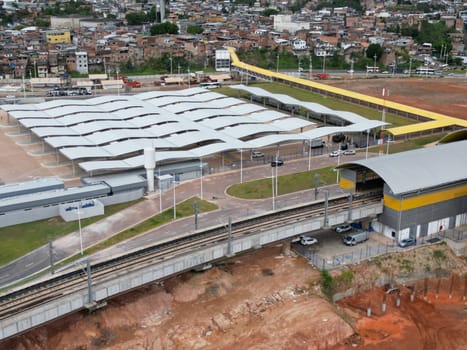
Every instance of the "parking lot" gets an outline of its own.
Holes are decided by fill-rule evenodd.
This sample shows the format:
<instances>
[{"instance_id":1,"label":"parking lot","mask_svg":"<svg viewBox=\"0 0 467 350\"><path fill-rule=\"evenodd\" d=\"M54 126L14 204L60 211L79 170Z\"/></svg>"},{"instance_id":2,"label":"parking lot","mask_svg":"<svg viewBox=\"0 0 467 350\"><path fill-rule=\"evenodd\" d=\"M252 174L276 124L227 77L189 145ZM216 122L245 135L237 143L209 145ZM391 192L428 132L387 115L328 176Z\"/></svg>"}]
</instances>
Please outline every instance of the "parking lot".
<instances>
[{"instance_id":1,"label":"parking lot","mask_svg":"<svg viewBox=\"0 0 467 350\"><path fill-rule=\"evenodd\" d=\"M328 269L348 264L357 263L368 258L394 251L399 249L388 239L375 232L369 233L369 239L354 246L348 246L343 243L342 238L353 231L342 233L337 233L334 228L322 230L314 231L305 235L317 238L318 243L307 246L303 245L299 242L292 243L292 249L309 260L312 263L319 268L324 268Z\"/></svg>"}]
</instances>

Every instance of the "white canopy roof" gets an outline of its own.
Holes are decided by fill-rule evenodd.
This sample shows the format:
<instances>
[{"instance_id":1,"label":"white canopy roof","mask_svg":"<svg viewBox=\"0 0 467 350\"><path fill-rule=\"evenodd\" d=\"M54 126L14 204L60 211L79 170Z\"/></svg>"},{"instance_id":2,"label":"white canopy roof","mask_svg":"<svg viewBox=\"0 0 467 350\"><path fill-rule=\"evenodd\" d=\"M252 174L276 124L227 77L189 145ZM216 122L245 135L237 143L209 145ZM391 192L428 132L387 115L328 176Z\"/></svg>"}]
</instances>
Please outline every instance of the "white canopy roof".
<instances>
[{"instance_id":1,"label":"white canopy roof","mask_svg":"<svg viewBox=\"0 0 467 350\"><path fill-rule=\"evenodd\" d=\"M199 158L230 150L253 149L287 142L308 140L340 132L360 132L385 124L378 121L368 120L355 114L343 111L334 111L322 106L301 101L279 94L272 94L261 89L238 85L233 88L240 88L255 94L305 108L311 108L353 122L349 126L313 128L315 124L309 121L238 99L225 96L210 90L196 87L189 89L173 91L152 91L129 96L117 96L107 95L81 100L54 100L38 104L24 105L6 105L0 106L20 123L70 160L76 160L81 168L87 171L104 171L122 169L133 169L144 165L143 149L149 147L156 147L157 161Z\"/></svg>"}]
</instances>

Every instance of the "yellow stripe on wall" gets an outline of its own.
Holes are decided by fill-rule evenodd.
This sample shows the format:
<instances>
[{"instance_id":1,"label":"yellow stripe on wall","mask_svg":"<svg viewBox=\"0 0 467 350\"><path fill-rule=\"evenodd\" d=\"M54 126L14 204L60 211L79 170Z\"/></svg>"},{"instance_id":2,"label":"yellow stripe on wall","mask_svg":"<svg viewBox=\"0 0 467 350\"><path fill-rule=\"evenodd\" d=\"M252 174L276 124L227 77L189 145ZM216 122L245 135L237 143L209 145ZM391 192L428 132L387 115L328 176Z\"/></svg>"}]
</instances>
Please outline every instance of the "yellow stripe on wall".
<instances>
[{"instance_id":1,"label":"yellow stripe on wall","mask_svg":"<svg viewBox=\"0 0 467 350\"><path fill-rule=\"evenodd\" d=\"M426 194L411 198L407 198L402 200L397 199L388 195L384 195L384 206L397 211L404 211L438 203L467 196L467 185L464 186L445 190L432 193Z\"/></svg>"},{"instance_id":2,"label":"yellow stripe on wall","mask_svg":"<svg viewBox=\"0 0 467 350\"><path fill-rule=\"evenodd\" d=\"M339 185L342 189L347 190L354 190L355 188L355 184L354 182L343 177L340 177L339 181Z\"/></svg>"}]
</instances>

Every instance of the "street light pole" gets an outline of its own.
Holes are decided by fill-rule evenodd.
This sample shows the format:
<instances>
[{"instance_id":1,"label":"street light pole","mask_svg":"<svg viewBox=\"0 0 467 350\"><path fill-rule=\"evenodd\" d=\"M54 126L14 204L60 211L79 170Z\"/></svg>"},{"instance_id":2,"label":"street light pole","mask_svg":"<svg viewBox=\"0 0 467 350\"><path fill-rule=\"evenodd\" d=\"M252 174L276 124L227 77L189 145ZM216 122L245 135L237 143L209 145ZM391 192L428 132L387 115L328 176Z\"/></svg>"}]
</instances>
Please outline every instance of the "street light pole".
<instances>
[{"instance_id":1,"label":"street light pole","mask_svg":"<svg viewBox=\"0 0 467 350\"><path fill-rule=\"evenodd\" d=\"M309 59L309 72L311 78L312 75L312 54L310 54Z\"/></svg>"},{"instance_id":2,"label":"street light pole","mask_svg":"<svg viewBox=\"0 0 467 350\"><path fill-rule=\"evenodd\" d=\"M309 141L309 150L308 165L308 171L312 170L311 169L311 144L312 142L310 138Z\"/></svg>"},{"instance_id":3,"label":"street light pole","mask_svg":"<svg viewBox=\"0 0 467 350\"><path fill-rule=\"evenodd\" d=\"M191 76L190 69L188 66L188 87L191 88Z\"/></svg>"},{"instance_id":4,"label":"street light pole","mask_svg":"<svg viewBox=\"0 0 467 350\"><path fill-rule=\"evenodd\" d=\"M78 224L79 228L80 246L80 252L82 256L83 254L83 243L82 234L81 219L80 212L81 202L79 202L78 207L77 216L78 214Z\"/></svg>"},{"instance_id":5,"label":"street light pole","mask_svg":"<svg viewBox=\"0 0 467 350\"><path fill-rule=\"evenodd\" d=\"M170 76L174 75L173 74L172 65L173 61L172 63L173 58L171 57L169 57L170 63Z\"/></svg>"},{"instance_id":6,"label":"street light pole","mask_svg":"<svg viewBox=\"0 0 467 350\"><path fill-rule=\"evenodd\" d=\"M368 154L369 140L369 134L370 130L368 128L367 133L366 147L365 158L366 159L368 158Z\"/></svg>"},{"instance_id":7,"label":"street light pole","mask_svg":"<svg viewBox=\"0 0 467 350\"><path fill-rule=\"evenodd\" d=\"M202 196L199 198L203 199L203 171L202 158L200 158L200 192L201 192L200 196Z\"/></svg>"},{"instance_id":8,"label":"street light pole","mask_svg":"<svg viewBox=\"0 0 467 350\"><path fill-rule=\"evenodd\" d=\"M181 68L179 63L178 66L178 84L180 87L180 68Z\"/></svg>"},{"instance_id":9,"label":"street light pole","mask_svg":"<svg viewBox=\"0 0 467 350\"><path fill-rule=\"evenodd\" d=\"M339 143L339 150L337 158L337 168L340 164L340 160L341 148L341 143ZM336 184L339 184L339 171L340 170L336 169Z\"/></svg>"},{"instance_id":10,"label":"street light pole","mask_svg":"<svg viewBox=\"0 0 467 350\"><path fill-rule=\"evenodd\" d=\"M173 189L173 215L175 221L176 219L176 193L175 188L176 186L175 175L174 173L172 181Z\"/></svg>"},{"instance_id":11,"label":"street light pole","mask_svg":"<svg viewBox=\"0 0 467 350\"><path fill-rule=\"evenodd\" d=\"M377 56L375 52L374 57L374 65L373 70L375 74L376 72L376 62Z\"/></svg>"},{"instance_id":12,"label":"street light pole","mask_svg":"<svg viewBox=\"0 0 467 350\"><path fill-rule=\"evenodd\" d=\"M275 175L275 189L276 199L278 196L278 166L279 168L278 161L278 155L276 152L276 158Z\"/></svg>"},{"instance_id":13,"label":"street light pole","mask_svg":"<svg viewBox=\"0 0 467 350\"><path fill-rule=\"evenodd\" d=\"M243 183L243 162L242 149L240 149L240 183Z\"/></svg>"},{"instance_id":14,"label":"street light pole","mask_svg":"<svg viewBox=\"0 0 467 350\"><path fill-rule=\"evenodd\" d=\"M325 68L326 58L326 52L324 52L323 61L323 74L325 72Z\"/></svg>"},{"instance_id":15,"label":"street light pole","mask_svg":"<svg viewBox=\"0 0 467 350\"><path fill-rule=\"evenodd\" d=\"M274 173L274 169L275 168L271 167L271 171L272 189L272 206L273 212L275 209L275 184Z\"/></svg>"},{"instance_id":16,"label":"street light pole","mask_svg":"<svg viewBox=\"0 0 467 350\"><path fill-rule=\"evenodd\" d=\"M118 65L116 69L117 81L117 87L118 97L120 94L120 90L119 75L119 70Z\"/></svg>"},{"instance_id":17,"label":"street light pole","mask_svg":"<svg viewBox=\"0 0 467 350\"><path fill-rule=\"evenodd\" d=\"M410 58L409 63L409 77L411 77L412 62L412 58Z\"/></svg>"},{"instance_id":18,"label":"street light pole","mask_svg":"<svg viewBox=\"0 0 467 350\"><path fill-rule=\"evenodd\" d=\"M277 54L276 70L276 72L279 72L279 54Z\"/></svg>"}]
</instances>

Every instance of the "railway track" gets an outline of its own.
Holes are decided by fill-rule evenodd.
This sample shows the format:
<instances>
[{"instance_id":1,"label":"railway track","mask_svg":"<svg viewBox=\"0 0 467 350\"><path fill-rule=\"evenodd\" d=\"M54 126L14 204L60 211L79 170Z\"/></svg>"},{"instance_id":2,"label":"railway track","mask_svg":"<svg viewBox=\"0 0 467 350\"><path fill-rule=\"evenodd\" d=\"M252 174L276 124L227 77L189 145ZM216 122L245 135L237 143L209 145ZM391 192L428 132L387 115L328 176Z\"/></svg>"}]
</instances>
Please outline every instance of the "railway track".
<instances>
[{"instance_id":1,"label":"railway track","mask_svg":"<svg viewBox=\"0 0 467 350\"><path fill-rule=\"evenodd\" d=\"M229 232L225 226L218 226L206 230L160 242L156 244L104 261L97 262L91 265L91 274L93 283L98 283L141 268L150 264L156 264L169 258L182 255L193 250L227 241L229 237ZM84 267L55 276L43 281L10 292L0 296L0 319L4 319L25 310L41 305L79 290L87 288L87 275ZM280 226L284 226L324 214L324 208L323 201L319 201L288 208L272 213L243 220L231 224L230 239L234 240L239 237ZM328 206L328 213L333 213L349 209L349 197L345 195L329 199ZM374 203L382 198L380 193L370 193L352 198L352 204L354 208Z\"/></svg>"}]
</instances>

